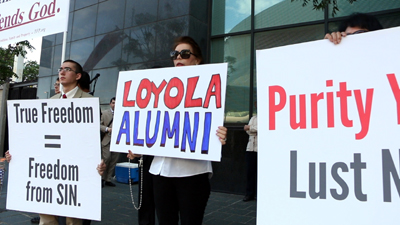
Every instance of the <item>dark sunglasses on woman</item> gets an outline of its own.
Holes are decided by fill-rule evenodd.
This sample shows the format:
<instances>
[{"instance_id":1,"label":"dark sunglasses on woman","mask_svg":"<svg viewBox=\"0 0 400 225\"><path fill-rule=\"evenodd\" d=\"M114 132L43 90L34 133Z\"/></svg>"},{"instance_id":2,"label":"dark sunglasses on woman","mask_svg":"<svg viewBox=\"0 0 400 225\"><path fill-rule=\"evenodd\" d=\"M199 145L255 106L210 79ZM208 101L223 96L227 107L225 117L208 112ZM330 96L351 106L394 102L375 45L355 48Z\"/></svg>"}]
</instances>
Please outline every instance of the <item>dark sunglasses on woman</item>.
<instances>
[{"instance_id":1,"label":"dark sunglasses on woman","mask_svg":"<svg viewBox=\"0 0 400 225\"><path fill-rule=\"evenodd\" d=\"M197 56L191 52L190 51L189 49L184 49L179 52L177 51L172 51L170 52L170 56L172 60L176 60L178 56L179 55L180 55L182 59L186 59L190 58L190 56L191 54L195 56Z\"/></svg>"}]
</instances>

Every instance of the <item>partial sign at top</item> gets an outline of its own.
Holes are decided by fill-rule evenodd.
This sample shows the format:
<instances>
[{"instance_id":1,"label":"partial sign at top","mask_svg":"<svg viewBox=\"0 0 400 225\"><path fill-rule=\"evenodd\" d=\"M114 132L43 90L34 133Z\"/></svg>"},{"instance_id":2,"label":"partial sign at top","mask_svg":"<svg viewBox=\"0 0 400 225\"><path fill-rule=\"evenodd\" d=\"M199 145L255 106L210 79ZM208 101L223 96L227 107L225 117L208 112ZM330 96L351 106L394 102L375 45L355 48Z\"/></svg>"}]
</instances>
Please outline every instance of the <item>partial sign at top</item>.
<instances>
[{"instance_id":1,"label":"partial sign at top","mask_svg":"<svg viewBox=\"0 0 400 225\"><path fill-rule=\"evenodd\" d=\"M159 69L154 69L120 72L118 83L111 143L111 151L123 152L127 153L129 149L135 153L140 154L215 161L220 161L221 155L221 144L216 134L217 127L223 125L227 69L227 63Z\"/></svg>"},{"instance_id":2,"label":"partial sign at top","mask_svg":"<svg viewBox=\"0 0 400 225\"><path fill-rule=\"evenodd\" d=\"M34 1L30 0L6 0L0 2L0 46L6 45L34 38L67 31L69 10L69 0L38 0Z\"/></svg>"}]
</instances>

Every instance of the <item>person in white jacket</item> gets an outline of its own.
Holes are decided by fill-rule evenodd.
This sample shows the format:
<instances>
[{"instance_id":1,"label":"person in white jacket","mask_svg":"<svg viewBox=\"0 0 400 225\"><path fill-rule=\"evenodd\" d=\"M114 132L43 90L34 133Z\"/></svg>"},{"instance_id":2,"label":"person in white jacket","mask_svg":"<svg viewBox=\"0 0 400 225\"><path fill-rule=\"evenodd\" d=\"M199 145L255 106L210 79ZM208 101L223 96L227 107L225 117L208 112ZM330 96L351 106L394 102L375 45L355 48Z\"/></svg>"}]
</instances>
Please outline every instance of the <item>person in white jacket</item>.
<instances>
[{"instance_id":1,"label":"person in white jacket","mask_svg":"<svg viewBox=\"0 0 400 225\"><path fill-rule=\"evenodd\" d=\"M258 147L257 140L257 117L255 114L250 120L248 125L244 125L244 130L248 133L249 137L248 144L246 150L246 176L247 174L246 183L246 193L243 199L244 202L254 200L257 193L257 151ZM253 104L256 106L257 102Z\"/></svg>"}]
</instances>

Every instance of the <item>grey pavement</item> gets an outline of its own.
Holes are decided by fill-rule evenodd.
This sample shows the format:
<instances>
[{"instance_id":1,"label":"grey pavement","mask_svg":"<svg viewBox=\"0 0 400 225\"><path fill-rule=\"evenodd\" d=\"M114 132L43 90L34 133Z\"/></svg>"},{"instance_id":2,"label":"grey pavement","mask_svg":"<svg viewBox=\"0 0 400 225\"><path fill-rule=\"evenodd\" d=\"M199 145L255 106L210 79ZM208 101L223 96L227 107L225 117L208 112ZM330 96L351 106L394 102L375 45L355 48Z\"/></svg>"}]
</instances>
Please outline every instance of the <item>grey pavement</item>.
<instances>
[{"instance_id":1,"label":"grey pavement","mask_svg":"<svg viewBox=\"0 0 400 225\"><path fill-rule=\"evenodd\" d=\"M203 224L206 225L240 225L245 224L249 225L256 224L256 201L244 202L242 200L243 196L231 194L212 192L206 209ZM117 186L115 187L109 187L107 186L102 189L102 221L92 221L92 225L105 224L114 224L118 225L125 224L138 224L137 220L138 216L137 212L133 206L130 195L129 185L115 182ZM2 187L0 199L0 224L31 224L30 219L38 215L34 213L6 210L7 182L7 173L6 173ZM138 184L133 184L132 188L134 199L136 202L138 198Z\"/></svg>"}]
</instances>

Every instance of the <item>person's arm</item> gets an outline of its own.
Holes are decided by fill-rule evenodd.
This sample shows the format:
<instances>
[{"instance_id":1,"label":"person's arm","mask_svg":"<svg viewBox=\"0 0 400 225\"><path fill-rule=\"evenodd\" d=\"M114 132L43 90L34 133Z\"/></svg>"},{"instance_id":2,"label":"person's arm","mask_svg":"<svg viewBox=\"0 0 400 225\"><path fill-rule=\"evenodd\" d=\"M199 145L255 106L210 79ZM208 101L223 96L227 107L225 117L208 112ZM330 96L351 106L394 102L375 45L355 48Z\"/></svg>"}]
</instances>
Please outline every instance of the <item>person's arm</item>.
<instances>
[{"instance_id":1,"label":"person's arm","mask_svg":"<svg viewBox=\"0 0 400 225\"><path fill-rule=\"evenodd\" d=\"M333 43L336 45L340 43L343 37L345 37L348 35L344 32L333 32L331 33L327 33L324 38L324 39L328 39Z\"/></svg>"}]
</instances>

